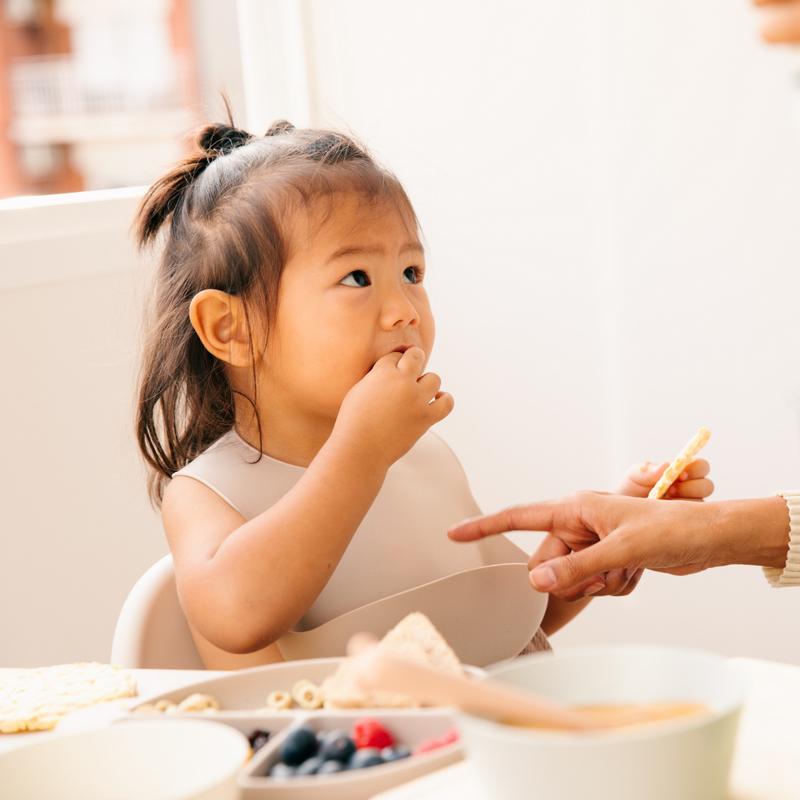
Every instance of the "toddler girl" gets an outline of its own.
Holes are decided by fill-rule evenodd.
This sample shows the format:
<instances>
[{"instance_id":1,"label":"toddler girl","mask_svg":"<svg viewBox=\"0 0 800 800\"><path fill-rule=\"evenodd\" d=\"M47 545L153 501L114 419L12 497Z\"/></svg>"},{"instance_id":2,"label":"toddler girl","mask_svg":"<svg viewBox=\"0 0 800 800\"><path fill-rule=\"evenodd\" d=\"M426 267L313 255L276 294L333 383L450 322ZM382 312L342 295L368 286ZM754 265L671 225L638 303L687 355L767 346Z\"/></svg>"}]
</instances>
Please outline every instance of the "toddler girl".
<instances>
[{"instance_id":1,"label":"toddler girl","mask_svg":"<svg viewBox=\"0 0 800 800\"><path fill-rule=\"evenodd\" d=\"M474 547L454 546L444 535L449 525L479 512L455 456L429 428L454 408L437 375L424 372L434 340L434 323L424 286L425 260L413 207L397 179L347 136L330 131L300 130L281 120L260 138L227 125L210 125L199 134L199 153L176 166L148 191L139 213L138 242L148 244L164 229L164 246L156 281L139 394L138 441L152 472L151 495L161 507L182 606L206 667L232 669L281 660L280 639L292 629L312 629L355 608L445 576L485 564L528 560L524 553L500 536ZM542 626L551 632L580 608L553 597ZM538 632L531 647L546 647L546 638ZM623 577L616 589L630 589L635 582Z\"/></svg>"}]
</instances>

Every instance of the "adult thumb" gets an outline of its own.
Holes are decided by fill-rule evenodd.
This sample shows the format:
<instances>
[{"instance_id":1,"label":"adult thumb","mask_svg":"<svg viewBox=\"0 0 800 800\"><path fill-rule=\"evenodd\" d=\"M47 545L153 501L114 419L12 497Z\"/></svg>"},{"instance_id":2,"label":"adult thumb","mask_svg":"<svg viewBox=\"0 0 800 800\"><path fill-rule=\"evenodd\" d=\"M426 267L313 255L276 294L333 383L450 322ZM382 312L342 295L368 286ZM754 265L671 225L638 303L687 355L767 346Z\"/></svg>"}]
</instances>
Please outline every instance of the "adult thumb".
<instances>
[{"instance_id":1,"label":"adult thumb","mask_svg":"<svg viewBox=\"0 0 800 800\"><path fill-rule=\"evenodd\" d=\"M613 558L613 548L609 547L604 540L580 551L573 552L568 555L545 561L534 568L530 574L530 580L535 589L542 592L562 592L576 587L595 576L601 575L609 570L628 565L618 564Z\"/></svg>"}]
</instances>

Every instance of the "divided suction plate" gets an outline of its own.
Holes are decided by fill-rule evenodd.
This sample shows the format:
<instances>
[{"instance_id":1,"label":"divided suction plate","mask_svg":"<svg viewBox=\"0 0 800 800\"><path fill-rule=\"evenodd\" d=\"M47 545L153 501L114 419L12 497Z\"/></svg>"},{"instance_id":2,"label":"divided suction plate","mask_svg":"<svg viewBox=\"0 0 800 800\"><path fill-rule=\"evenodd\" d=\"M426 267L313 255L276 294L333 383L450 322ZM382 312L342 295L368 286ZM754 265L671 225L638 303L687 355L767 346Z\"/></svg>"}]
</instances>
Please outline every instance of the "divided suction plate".
<instances>
[{"instance_id":1,"label":"divided suction plate","mask_svg":"<svg viewBox=\"0 0 800 800\"><path fill-rule=\"evenodd\" d=\"M313 776L275 780L266 775L279 756L278 752L285 737L299 725L308 724L316 731L337 730L351 731L355 721L363 716L378 719L398 742L413 749L427 739L441 736L454 725L454 709L444 708L408 709L354 709L263 711L267 695L274 690L289 691L298 680L307 679L319 685L337 670L343 659L329 658L291 662L247 669L199 682L169 692L100 705L70 715L57 727L60 734L117 724L132 724L156 718L162 720L200 719L231 726L248 737L256 729L270 732L270 739L242 768L238 779L244 800L365 800L373 795L461 760L463 753L460 743L456 742L427 753L374 767L324 776ZM163 699L178 703L192 693L212 694L219 702L222 710L212 713L149 714L131 713L137 706ZM465 666L465 673L485 677L484 671Z\"/></svg>"}]
</instances>

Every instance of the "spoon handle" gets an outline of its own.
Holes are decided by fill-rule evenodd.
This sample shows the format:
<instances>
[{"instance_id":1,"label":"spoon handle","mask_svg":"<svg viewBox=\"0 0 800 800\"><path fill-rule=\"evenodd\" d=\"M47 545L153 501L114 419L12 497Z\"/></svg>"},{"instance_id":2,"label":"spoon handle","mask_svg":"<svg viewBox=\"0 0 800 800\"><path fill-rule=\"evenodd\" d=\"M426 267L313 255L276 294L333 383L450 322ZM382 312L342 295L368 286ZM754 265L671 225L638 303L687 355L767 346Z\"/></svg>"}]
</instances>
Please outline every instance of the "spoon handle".
<instances>
[{"instance_id":1,"label":"spoon handle","mask_svg":"<svg viewBox=\"0 0 800 800\"><path fill-rule=\"evenodd\" d=\"M382 689L410 696L424 704L456 706L470 713L537 727L576 730L598 729L606 726L602 722L580 712L560 707L536 696L490 680L478 683L466 678L458 678L441 671L371 649L355 657L352 665L354 677L363 690Z\"/></svg>"}]
</instances>

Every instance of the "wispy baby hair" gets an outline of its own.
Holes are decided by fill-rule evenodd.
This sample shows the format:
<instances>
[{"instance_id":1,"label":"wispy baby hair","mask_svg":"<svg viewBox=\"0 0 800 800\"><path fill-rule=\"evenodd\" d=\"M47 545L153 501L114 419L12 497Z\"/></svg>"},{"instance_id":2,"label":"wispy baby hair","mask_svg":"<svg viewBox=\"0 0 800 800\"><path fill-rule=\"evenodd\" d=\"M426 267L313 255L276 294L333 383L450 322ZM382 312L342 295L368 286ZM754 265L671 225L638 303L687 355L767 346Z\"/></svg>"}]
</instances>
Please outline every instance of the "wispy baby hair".
<instances>
[{"instance_id":1,"label":"wispy baby hair","mask_svg":"<svg viewBox=\"0 0 800 800\"><path fill-rule=\"evenodd\" d=\"M274 123L263 137L252 135L229 124L210 124L198 132L195 151L172 168L148 190L138 211L135 230L140 248L154 242L163 231L164 241L154 287L141 367L137 415L137 438L142 453L151 470L149 486L152 501L159 506L168 480L235 425L235 401L224 363L208 353L191 325L189 311L192 298L205 288L223 291L241 298L248 320L256 314L267 337L276 311L281 275L292 249L289 222L295 212L326 199L328 214L334 209L337 192L356 192L363 203L387 200L399 205L415 227L414 211L399 181L350 136L330 130L298 129L283 120ZM255 410L255 397L248 399Z\"/></svg>"}]
</instances>

